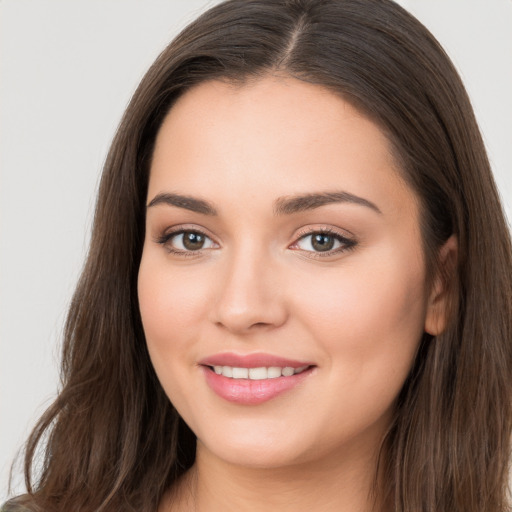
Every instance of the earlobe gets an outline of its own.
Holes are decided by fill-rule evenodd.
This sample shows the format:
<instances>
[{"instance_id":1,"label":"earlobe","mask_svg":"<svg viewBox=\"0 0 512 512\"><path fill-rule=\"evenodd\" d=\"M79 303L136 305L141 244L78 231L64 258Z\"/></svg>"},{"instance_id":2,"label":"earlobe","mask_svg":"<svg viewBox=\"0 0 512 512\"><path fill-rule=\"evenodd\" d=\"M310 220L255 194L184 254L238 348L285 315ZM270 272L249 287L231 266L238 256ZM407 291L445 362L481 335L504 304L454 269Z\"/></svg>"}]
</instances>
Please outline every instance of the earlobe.
<instances>
[{"instance_id":1,"label":"earlobe","mask_svg":"<svg viewBox=\"0 0 512 512\"><path fill-rule=\"evenodd\" d=\"M451 291L454 281L458 258L458 240L456 235L452 235L441 248L439 254L439 263L436 275L428 301L424 328L425 332L433 336L437 336L445 330L449 316Z\"/></svg>"}]
</instances>

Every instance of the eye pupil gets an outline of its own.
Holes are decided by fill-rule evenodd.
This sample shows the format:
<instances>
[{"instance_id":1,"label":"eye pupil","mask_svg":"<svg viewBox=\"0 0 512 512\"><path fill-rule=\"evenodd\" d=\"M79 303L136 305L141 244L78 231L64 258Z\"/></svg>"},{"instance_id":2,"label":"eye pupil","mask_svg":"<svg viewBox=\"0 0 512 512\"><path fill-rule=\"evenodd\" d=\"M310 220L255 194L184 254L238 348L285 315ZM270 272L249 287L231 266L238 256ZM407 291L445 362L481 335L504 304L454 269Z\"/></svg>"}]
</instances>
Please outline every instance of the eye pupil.
<instances>
[{"instance_id":1,"label":"eye pupil","mask_svg":"<svg viewBox=\"0 0 512 512\"><path fill-rule=\"evenodd\" d=\"M324 234L319 233L312 236L312 247L317 251L323 252L331 250L333 248L335 241L334 237Z\"/></svg>"},{"instance_id":2,"label":"eye pupil","mask_svg":"<svg viewBox=\"0 0 512 512\"><path fill-rule=\"evenodd\" d=\"M192 232L187 232L183 234L183 246L188 250L198 250L202 248L205 242L205 238L203 234Z\"/></svg>"}]
</instances>

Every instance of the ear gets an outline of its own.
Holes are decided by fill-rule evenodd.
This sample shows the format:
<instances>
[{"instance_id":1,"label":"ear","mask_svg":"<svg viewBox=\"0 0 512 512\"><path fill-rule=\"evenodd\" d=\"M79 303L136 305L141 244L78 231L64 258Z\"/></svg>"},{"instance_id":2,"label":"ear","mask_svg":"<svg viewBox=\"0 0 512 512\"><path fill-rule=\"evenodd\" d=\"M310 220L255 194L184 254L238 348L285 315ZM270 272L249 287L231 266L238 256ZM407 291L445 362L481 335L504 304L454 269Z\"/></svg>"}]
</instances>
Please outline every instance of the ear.
<instances>
[{"instance_id":1,"label":"ear","mask_svg":"<svg viewBox=\"0 0 512 512\"><path fill-rule=\"evenodd\" d=\"M441 248L439 254L439 265L431 291L428 300L424 331L432 335L436 336L442 333L445 329L448 321L449 311L450 288L457 268L458 254L458 240L456 235L452 235Z\"/></svg>"}]
</instances>

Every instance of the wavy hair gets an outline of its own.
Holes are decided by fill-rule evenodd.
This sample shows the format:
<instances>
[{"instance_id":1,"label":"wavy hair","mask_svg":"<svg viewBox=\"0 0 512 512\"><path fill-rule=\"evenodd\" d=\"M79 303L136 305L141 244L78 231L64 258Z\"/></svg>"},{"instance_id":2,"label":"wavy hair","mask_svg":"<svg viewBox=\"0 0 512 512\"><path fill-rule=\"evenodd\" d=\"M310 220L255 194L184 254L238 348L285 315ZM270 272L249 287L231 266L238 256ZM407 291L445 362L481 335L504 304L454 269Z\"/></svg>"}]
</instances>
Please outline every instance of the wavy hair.
<instances>
[{"instance_id":1,"label":"wavy hair","mask_svg":"<svg viewBox=\"0 0 512 512\"><path fill-rule=\"evenodd\" d=\"M107 158L99 189L89 253L68 314L64 336L61 389L55 401L38 422L27 443L25 458L26 495L17 499L32 511L56 512L117 511L154 512L165 490L195 462L195 438L163 392L148 357L138 306L136 284L143 243L148 176L155 136L174 101L193 85L216 79L240 83L277 72L322 86L339 95L379 124L394 148L403 177L417 195L420 204L422 237L430 283L439 271L438 250L453 233L458 237L459 257L453 275L442 275L451 293L451 319L441 336L423 336L413 367L398 398L393 423L383 442L380 463L385 479L385 490L396 512L502 512L507 510L507 479L512 418L511 399L512 367L512 254L510 236L477 123L462 82L444 51L422 24L391 0L229 0L210 9L185 29L159 56L139 85L123 117ZM41 470L33 471L38 452L42 453Z\"/></svg>"}]
</instances>

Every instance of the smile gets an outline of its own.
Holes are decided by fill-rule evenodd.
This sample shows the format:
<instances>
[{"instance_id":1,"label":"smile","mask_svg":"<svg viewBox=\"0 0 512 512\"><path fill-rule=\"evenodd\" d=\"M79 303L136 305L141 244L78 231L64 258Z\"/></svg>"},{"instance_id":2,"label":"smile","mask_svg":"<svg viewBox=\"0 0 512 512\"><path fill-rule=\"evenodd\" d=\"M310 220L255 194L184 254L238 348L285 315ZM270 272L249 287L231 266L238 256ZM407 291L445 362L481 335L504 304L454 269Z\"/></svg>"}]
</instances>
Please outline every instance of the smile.
<instances>
[{"instance_id":1,"label":"smile","mask_svg":"<svg viewBox=\"0 0 512 512\"><path fill-rule=\"evenodd\" d=\"M270 367L264 367L250 368L226 366L217 366L210 367L218 375L233 379L239 379L260 380L275 379L281 377L289 377L301 373L307 369L308 365L295 368L289 366L283 367L272 366Z\"/></svg>"},{"instance_id":2,"label":"smile","mask_svg":"<svg viewBox=\"0 0 512 512\"><path fill-rule=\"evenodd\" d=\"M316 372L317 366L309 362L292 360L273 355L259 353L243 355L230 353L223 353L208 357L200 361L199 365L208 386L217 396L229 402L239 405L257 405L271 400L285 393L289 393L298 388L310 376Z\"/></svg>"}]
</instances>

